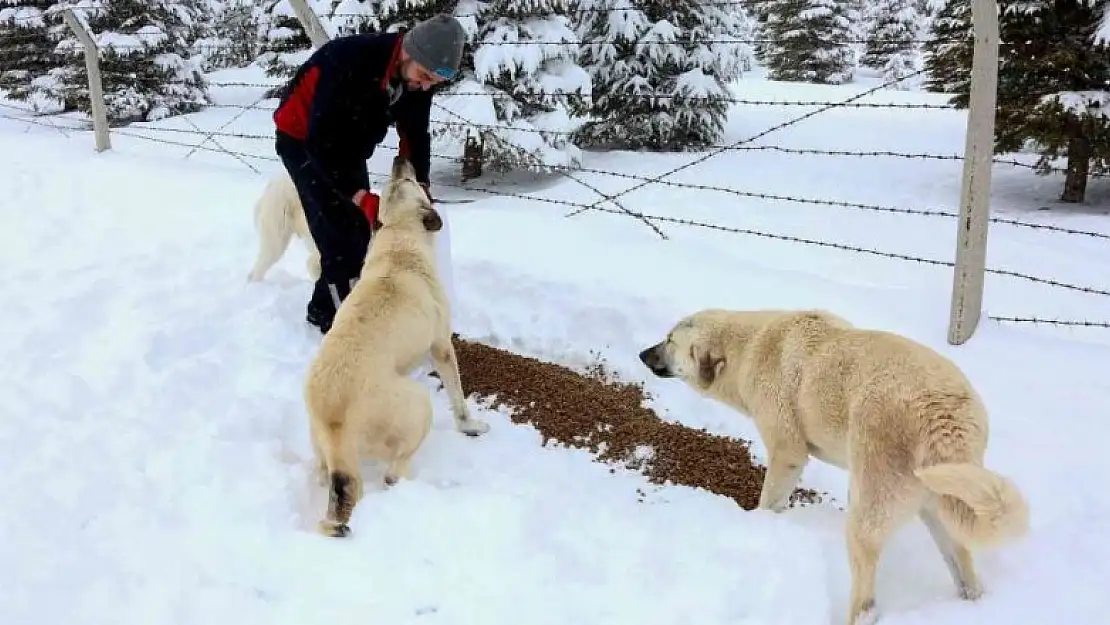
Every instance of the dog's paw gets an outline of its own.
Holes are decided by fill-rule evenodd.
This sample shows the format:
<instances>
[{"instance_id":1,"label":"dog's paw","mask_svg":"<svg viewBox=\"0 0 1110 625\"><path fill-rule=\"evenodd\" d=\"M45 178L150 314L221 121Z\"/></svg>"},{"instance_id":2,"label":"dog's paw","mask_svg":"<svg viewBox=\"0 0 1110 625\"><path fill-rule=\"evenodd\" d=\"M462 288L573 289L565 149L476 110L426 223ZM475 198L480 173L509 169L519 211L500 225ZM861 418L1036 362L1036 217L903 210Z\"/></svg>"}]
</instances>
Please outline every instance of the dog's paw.
<instances>
[{"instance_id":1,"label":"dog's paw","mask_svg":"<svg viewBox=\"0 0 1110 625\"><path fill-rule=\"evenodd\" d=\"M958 591L959 597L964 600L971 601L976 601L983 596L983 588L977 585L960 584Z\"/></svg>"},{"instance_id":2,"label":"dog's paw","mask_svg":"<svg viewBox=\"0 0 1110 625\"><path fill-rule=\"evenodd\" d=\"M861 607L854 620L850 619L850 625L877 625L880 615L875 604L874 600L867 600Z\"/></svg>"},{"instance_id":3,"label":"dog's paw","mask_svg":"<svg viewBox=\"0 0 1110 625\"><path fill-rule=\"evenodd\" d=\"M458 421L456 426L458 431L470 437L476 437L487 433L490 429L489 423L473 418L468 419Z\"/></svg>"},{"instance_id":4,"label":"dog's paw","mask_svg":"<svg viewBox=\"0 0 1110 625\"><path fill-rule=\"evenodd\" d=\"M350 535L350 527L345 523L329 520L324 520L319 522L318 527L319 532L326 536L337 538L346 537Z\"/></svg>"}]
</instances>

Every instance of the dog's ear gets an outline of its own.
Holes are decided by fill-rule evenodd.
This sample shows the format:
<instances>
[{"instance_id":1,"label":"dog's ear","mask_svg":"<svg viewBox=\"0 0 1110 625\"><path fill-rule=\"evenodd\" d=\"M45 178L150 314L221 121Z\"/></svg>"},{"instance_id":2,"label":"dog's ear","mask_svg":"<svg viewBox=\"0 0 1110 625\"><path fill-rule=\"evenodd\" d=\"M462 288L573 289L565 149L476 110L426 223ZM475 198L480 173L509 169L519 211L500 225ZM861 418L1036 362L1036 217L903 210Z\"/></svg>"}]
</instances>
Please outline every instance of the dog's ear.
<instances>
[{"instance_id":1,"label":"dog's ear","mask_svg":"<svg viewBox=\"0 0 1110 625\"><path fill-rule=\"evenodd\" d=\"M699 348L696 344L691 347L691 356L698 367L698 378L702 385L706 387L712 385L720 374L725 362L725 358L721 355L715 353L708 349Z\"/></svg>"},{"instance_id":2,"label":"dog's ear","mask_svg":"<svg viewBox=\"0 0 1110 625\"><path fill-rule=\"evenodd\" d=\"M437 232L441 230L443 226L443 222L441 217L436 209L428 209L423 215L423 227L429 232Z\"/></svg>"}]
</instances>

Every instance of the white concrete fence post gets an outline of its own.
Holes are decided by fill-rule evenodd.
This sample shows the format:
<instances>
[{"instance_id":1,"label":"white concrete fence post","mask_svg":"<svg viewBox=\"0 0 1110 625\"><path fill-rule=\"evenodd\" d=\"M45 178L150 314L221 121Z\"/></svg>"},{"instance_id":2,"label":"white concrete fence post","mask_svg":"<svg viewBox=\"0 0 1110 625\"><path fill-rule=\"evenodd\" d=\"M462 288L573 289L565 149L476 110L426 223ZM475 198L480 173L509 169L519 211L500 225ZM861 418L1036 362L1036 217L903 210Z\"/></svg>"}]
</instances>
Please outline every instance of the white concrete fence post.
<instances>
[{"instance_id":1,"label":"white concrete fence post","mask_svg":"<svg viewBox=\"0 0 1110 625\"><path fill-rule=\"evenodd\" d=\"M308 5L306 0L289 0L294 12L304 28L306 34L315 48L319 48L330 40L330 37L317 16Z\"/></svg>"},{"instance_id":2,"label":"white concrete fence post","mask_svg":"<svg viewBox=\"0 0 1110 625\"><path fill-rule=\"evenodd\" d=\"M972 337L981 318L986 260L986 249L990 210L990 197L998 78L999 14L996 0L971 0L974 46L960 204L948 334L948 343L960 346Z\"/></svg>"},{"instance_id":3,"label":"white concrete fence post","mask_svg":"<svg viewBox=\"0 0 1110 625\"><path fill-rule=\"evenodd\" d=\"M84 56L87 73L90 101L94 130L96 151L100 152L110 149L111 147L102 82L99 66L99 53L98 48L91 35L73 13L71 9L63 9L62 16L68 26L74 33L84 48Z\"/></svg>"}]
</instances>

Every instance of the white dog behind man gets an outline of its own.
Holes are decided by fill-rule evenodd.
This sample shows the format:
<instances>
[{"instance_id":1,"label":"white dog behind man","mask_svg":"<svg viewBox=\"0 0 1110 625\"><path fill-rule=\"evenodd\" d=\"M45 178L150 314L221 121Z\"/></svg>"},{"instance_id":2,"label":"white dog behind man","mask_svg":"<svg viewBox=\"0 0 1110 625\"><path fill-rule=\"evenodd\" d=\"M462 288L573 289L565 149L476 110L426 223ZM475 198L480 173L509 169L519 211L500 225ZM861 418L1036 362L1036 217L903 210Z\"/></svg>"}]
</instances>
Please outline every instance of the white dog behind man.
<instances>
[{"instance_id":1,"label":"white dog behind man","mask_svg":"<svg viewBox=\"0 0 1110 625\"><path fill-rule=\"evenodd\" d=\"M302 242L308 253L306 270L314 282L320 276L320 256L307 225L305 217L295 186L285 170L278 170L268 181L254 207L254 225L258 240L258 248L254 264L248 275L248 282L262 281L267 273L285 253L294 235ZM435 253L437 269L451 309L452 326L456 318L456 298L453 278L449 218L450 211L439 210L444 225L435 238ZM380 195L381 190L372 188L371 192Z\"/></svg>"}]
</instances>

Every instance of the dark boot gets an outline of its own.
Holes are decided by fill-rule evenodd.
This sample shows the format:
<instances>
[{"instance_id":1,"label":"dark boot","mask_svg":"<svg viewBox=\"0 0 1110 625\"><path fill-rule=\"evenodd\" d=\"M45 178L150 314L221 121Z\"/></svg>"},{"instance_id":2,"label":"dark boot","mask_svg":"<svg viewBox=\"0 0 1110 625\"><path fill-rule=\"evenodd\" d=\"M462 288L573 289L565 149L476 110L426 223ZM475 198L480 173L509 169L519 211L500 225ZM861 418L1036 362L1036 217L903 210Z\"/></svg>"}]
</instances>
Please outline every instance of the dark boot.
<instances>
[{"instance_id":1,"label":"dark boot","mask_svg":"<svg viewBox=\"0 0 1110 625\"><path fill-rule=\"evenodd\" d=\"M306 315L306 320L325 334L330 330L335 315L342 301L349 295L353 283L349 280L339 279L331 283L322 276L315 284L312 296L307 306Z\"/></svg>"}]
</instances>

